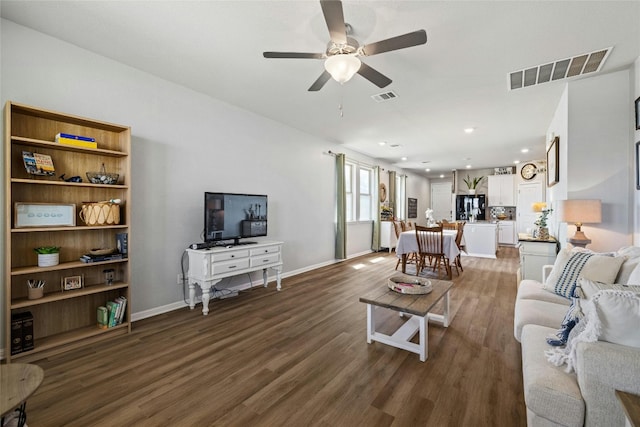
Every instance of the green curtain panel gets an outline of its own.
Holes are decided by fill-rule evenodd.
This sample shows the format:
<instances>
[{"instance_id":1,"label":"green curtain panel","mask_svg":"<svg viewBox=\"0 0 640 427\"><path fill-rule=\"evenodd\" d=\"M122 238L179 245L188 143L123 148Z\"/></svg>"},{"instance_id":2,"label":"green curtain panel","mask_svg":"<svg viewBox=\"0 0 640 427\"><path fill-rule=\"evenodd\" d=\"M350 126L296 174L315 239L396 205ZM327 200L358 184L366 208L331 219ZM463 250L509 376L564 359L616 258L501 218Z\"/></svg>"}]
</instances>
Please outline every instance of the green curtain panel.
<instances>
[{"instance_id":1,"label":"green curtain panel","mask_svg":"<svg viewBox=\"0 0 640 427\"><path fill-rule=\"evenodd\" d=\"M376 185L373 185L372 202L372 206L375 210L373 217L372 247L372 250L376 252L380 250L380 223L381 219L380 210L379 188L380 182L380 167L376 165L373 169L373 182Z\"/></svg>"},{"instance_id":2,"label":"green curtain panel","mask_svg":"<svg viewBox=\"0 0 640 427\"><path fill-rule=\"evenodd\" d=\"M345 176L345 155L341 153L335 154L336 160L336 225L335 248L335 259L347 259L347 250L346 245L347 241L346 218L346 199Z\"/></svg>"}]
</instances>

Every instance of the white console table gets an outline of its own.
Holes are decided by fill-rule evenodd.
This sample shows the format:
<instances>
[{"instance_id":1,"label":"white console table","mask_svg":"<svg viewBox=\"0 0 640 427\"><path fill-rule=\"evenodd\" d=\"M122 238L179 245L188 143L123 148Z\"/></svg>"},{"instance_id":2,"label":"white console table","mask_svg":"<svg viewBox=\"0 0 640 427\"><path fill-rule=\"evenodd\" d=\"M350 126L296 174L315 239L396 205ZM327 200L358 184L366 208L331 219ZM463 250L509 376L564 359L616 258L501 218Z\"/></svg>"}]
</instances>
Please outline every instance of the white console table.
<instances>
[{"instance_id":1,"label":"white console table","mask_svg":"<svg viewBox=\"0 0 640 427\"><path fill-rule=\"evenodd\" d=\"M209 313L210 288L225 278L251 272L263 270L263 286L267 287L268 276L266 271L270 268L276 272L277 291L281 290L282 252L283 242L268 241L255 244L243 245L228 247L216 247L208 249L187 249L189 260L188 280L189 290L189 305L192 310L195 306L195 286L199 285L202 291L203 316Z\"/></svg>"}]
</instances>

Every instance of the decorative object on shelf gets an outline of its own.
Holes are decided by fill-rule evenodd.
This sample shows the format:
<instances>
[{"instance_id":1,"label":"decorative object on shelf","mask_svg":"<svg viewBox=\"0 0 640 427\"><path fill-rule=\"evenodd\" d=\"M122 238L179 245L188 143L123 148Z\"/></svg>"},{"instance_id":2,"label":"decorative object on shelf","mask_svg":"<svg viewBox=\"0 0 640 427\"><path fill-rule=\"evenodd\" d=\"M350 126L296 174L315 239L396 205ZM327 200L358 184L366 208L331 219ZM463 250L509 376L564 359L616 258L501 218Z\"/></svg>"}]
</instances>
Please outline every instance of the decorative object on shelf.
<instances>
[{"instance_id":1,"label":"decorative object on shelf","mask_svg":"<svg viewBox=\"0 0 640 427\"><path fill-rule=\"evenodd\" d=\"M15 202L14 228L35 227L49 227L72 226L76 226L75 215L76 204L70 204L34 203L29 203Z\"/></svg>"},{"instance_id":2,"label":"decorative object on shelf","mask_svg":"<svg viewBox=\"0 0 640 427\"><path fill-rule=\"evenodd\" d=\"M32 300L42 298L44 295L44 287L47 281L41 280L27 279L28 293L28 299Z\"/></svg>"},{"instance_id":3,"label":"decorative object on shelf","mask_svg":"<svg viewBox=\"0 0 640 427\"><path fill-rule=\"evenodd\" d=\"M115 173L108 173L105 168L105 164L103 162L100 172L86 172L87 177L90 182L94 184L108 184L110 185L117 184L119 176L119 174Z\"/></svg>"},{"instance_id":4,"label":"decorative object on shelf","mask_svg":"<svg viewBox=\"0 0 640 427\"><path fill-rule=\"evenodd\" d=\"M551 187L559 182L559 137L555 136L547 152L547 187Z\"/></svg>"},{"instance_id":5,"label":"decorative object on shelf","mask_svg":"<svg viewBox=\"0 0 640 427\"><path fill-rule=\"evenodd\" d=\"M27 173L34 175L49 176L55 175L55 170L51 156L43 154L32 152L23 151L22 154L25 167Z\"/></svg>"},{"instance_id":6,"label":"decorative object on shelf","mask_svg":"<svg viewBox=\"0 0 640 427\"><path fill-rule=\"evenodd\" d=\"M37 254L39 267L45 267L54 266L59 264L59 257L60 247L54 246L43 246L41 247L34 248L34 250Z\"/></svg>"},{"instance_id":7,"label":"decorative object on shelf","mask_svg":"<svg viewBox=\"0 0 640 427\"><path fill-rule=\"evenodd\" d=\"M64 145L68 145L94 149L97 148L97 143L95 142L95 138L77 135L65 133L58 133L55 137L55 142Z\"/></svg>"},{"instance_id":8,"label":"decorative object on shelf","mask_svg":"<svg viewBox=\"0 0 640 427\"><path fill-rule=\"evenodd\" d=\"M59 176L59 179L66 182L72 182L79 183L83 182L82 178L79 176L73 176L69 178L65 178L65 175L67 174L63 174Z\"/></svg>"},{"instance_id":9,"label":"decorative object on shelf","mask_svg":"<svg viewBox=\"0 0 640 427\"><path fill-rule=\"evenodd\" d=\"M102 225L118 225L120 222L120 207L119 205L121 201L118 199L114 199L110 201L90 202L83 203L79 215L80 219L87 225L91 226Z\"/></svg>"},{"instance_id":10,"label":"decorative object on shelf","mask_svg":"<svg viewBox=\"0 0 640 427\"><path fill-rule=\"evenodd\" d=\"M534 223L537 227L534 233L533 237L542 240L549 240L549 233L547 225L548 217L553 211L551 208L547 209L547 204L543 202L537 202L532 204L532 208L534 212L538 212L541 214L538 218Z\"/></svg>"},{"instance_id":11,"label":"decorative object on shelf","mask_svg":"<svg viewBox=\"0 0 640 427\"><path fill-rule=\"evenodd\" d=\"M574 199L572 200L560 200L557 207L559 214L559 219L561 222L572 223L576 224L576 231L574 235L566 240L576 247L585 247L592 241L580 230L583 223L601 223L601 200L597 199Z\"/></svg>"},{"instance_id":12,"label":"decorative object on shelf","mask_svg":"<svg viewBox=\"0 0 640 427\"><path fill-rule=\"evenodd\" d=\"M113 285L115 278L115 269L112 268L103 270L104 277L106 286L110 286Z\"/></svg>"},{"instance_id":13,"label":"decorative object on shelf","mask_svg":"<svg viewBox=\"0 0 640 427\"><path fill-rule=\"evenodd\" d=\"M381 220L392 220L393 218L393 210L388 204L388 202L385 202L381 207Z\"/></svg>"},{"instance_id":14,"label":"decorative object on shelf","mask_svg":"<svg viewBox=\"0 0 640 427\"><path fill-rule=\"evenodd\" d=\"M463 179L463 180L467 186L469 194L475 194L476 190L476 189L478 185L484 177L485 176L476 177L472 179L468 174L467 177Z\"/></svg>"},{"instance_id":15,"label":"decorative object on shelf","mask_svg":"<svg viewBox=\"0 0 640 427\"><path fill-rule=\"evenodd\" d=\"M61 287L62 291L74 290L83 288L84 284L84 279L82 275L63 277L61 280Z\"/></svg>"},{"instance_id":16,"label":"decorative object on shelf","mask_svg":"<svg viewBox=\"0 0 640 427\"><path fill-rule=\"evenodd\" d=\"M510 167L500 167L494 168L494 175L509 175L513 174L513 167L509 166Z\"/></svg>"},{"instance_id":17,"label":"decorative object on shelf","mask_svg":"<svg viewBox=\"0 0 640 427\"><path fill-rule=\"evenodd\" d=\"M524 180L530 180L534 178L537 174L538 170L536 165L532 163L527 163L522 167L520 172L521 176Z\"/></svg>"},{"instance_id":18,"label":"decorative object on shelf","mask_svg":"<svg viewBox=\"0 0 640 427\"><path fill-rule=\"evenodd\" d=\"M115 248L97 248L93 249L90 249L88 253L91 255L98 256L103 255L107 255L111 254L115 252Z\"/></svg>"},{"instance_id":19,"label":"decorative object on shelf","mask_svg":"<svg viewBox=\"0 0 640 427\"><path fill-rule=\"evenodd\" d=\"M419 278L403 275L405 276L395 276L388 279L388 287L393 291L404 294L426 294L432 292L432 284L429 279Z\"/></svg>"}]
</instances>

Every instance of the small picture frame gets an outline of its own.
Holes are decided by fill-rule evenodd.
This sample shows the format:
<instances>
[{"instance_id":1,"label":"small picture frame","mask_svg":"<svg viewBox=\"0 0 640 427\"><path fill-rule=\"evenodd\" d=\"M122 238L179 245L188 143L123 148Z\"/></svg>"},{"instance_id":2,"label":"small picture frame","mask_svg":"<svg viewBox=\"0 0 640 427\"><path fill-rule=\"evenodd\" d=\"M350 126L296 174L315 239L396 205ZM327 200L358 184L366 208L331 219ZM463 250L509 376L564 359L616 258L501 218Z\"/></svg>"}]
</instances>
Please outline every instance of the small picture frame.
<instances>
[{"instance_id":1,"label":"small picture frame","mask_svg":"<svg viewBox=\"0 0 640 427\"><path fill-rule=\"evenodd\" d=\"M80 275L76 276L63 277L61 280L61 287L62 291L66 291L79 289L83 288L84 284L83 276Z\"/></svg>"},{"instance_id":2,"label":"small picture frame","mask_svg":"<svg viewBox=\"0 0 640 427\"><path fill-rule=\"evenodd\" d=\"M640 130L640 97L638 97L635 101L635 128L636 130Z\"/></svg>"},{"instance_id":3,"label":"small picture frame","mask_svg":"<svg viewBox=\"0 0 640 427\"><path fill-rule=\"evenodd\" d=\"M559 182L559 163L558 165L559 157L559 137L555 137L547 151L547 187L551 187Z\"/></svg>"}]
</instances>

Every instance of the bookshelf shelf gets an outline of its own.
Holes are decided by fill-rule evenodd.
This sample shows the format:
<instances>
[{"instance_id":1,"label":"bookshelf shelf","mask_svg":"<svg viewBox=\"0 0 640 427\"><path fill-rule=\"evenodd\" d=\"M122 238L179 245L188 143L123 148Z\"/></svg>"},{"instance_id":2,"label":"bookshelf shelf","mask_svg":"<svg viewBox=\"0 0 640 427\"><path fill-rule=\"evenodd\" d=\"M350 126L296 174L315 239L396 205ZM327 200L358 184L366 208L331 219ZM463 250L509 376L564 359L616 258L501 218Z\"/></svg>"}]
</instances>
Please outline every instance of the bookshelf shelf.
<instances>
[{"instance_id":1,"label":"bookshelf shelf","mask_svg":"<svg viewBox=\"0 0 640 427\"><path fill-rule=\"evenodd\" d=\"M44 357L43 352L54 353L77 347L111 336L115 333L131 333L130 304L128 304L121 325L104 330L97 327L97 308L123 296L130 303L130 262L128 258L88 263L81 262L79 258L91 249L116 247L116 234L126 233L129 242L131 220L128 205L131 201L131 136L129 127L62 113L8 101L4 108L5 234L4 268L5 303L3 328L5 356L8 363L14 358L27 359L31 356ZM121 199L119 225L87 226L77 218L75 226L55 226L15 227L15 203L75 204L75 218L84 204L113 199ZM28 346L16 350L12 345L12 318L31 313L33 320L33 350L27 350ZM50 156L55 170L55 176L30 175L24 165L23 151ZM38 268L33 249L40 246L61 246L59 265ZM90 148L54 142L59 132L94 138L99 148ZM119 174L117 185L93 184L86 179L86 172L101 171L102 164L106 171ZM27 280L46 281L43 298L31 300L27 298ZM80 275L85 286L81 289L61 291L61 283L66 279L73 280ZM67 182L58 178L63 173L67 177L80 176L84 182ZM105 285L105 270L114 275L116 282L109 286Z\"/></svg>"}]
</instances>

